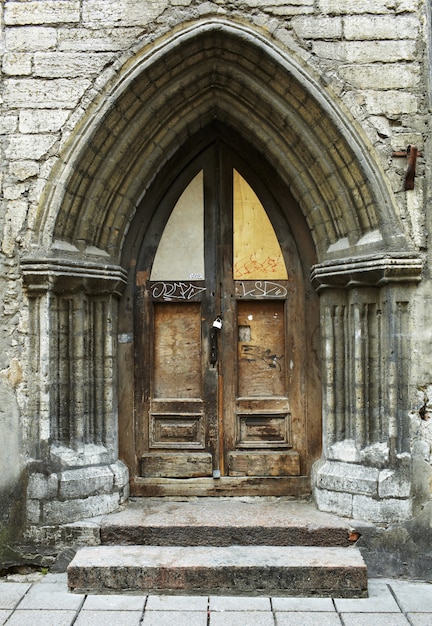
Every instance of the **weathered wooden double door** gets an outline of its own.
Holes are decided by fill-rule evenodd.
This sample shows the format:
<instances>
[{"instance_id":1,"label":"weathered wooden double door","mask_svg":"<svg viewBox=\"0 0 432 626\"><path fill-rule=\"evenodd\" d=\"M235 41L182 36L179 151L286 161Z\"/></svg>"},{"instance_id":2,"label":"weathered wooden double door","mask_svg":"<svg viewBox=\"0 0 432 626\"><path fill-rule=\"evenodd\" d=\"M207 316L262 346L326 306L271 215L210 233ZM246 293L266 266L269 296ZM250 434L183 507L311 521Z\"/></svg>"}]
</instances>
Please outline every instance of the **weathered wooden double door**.
<instances>
[{"instance_id":1,"label":"weathered wooden double door","mask_svg":"<svg viewBox=\"0 0 432 626\"><path fill-rule=\"evenodd\" d=\"M137 422L137 454L142 493L162 494L189 493L272 493L276 494L302 491L290 480L301 475L304 462L307 406L304 400L304 375L300 347L305 338L302 292L302 273L296 245L280 209L269 189L250 179L228 149L216 143L198 157L176 180L156 211L146 234L136 276L136 312L138 401Z\"/></svg>"}]
</instances>

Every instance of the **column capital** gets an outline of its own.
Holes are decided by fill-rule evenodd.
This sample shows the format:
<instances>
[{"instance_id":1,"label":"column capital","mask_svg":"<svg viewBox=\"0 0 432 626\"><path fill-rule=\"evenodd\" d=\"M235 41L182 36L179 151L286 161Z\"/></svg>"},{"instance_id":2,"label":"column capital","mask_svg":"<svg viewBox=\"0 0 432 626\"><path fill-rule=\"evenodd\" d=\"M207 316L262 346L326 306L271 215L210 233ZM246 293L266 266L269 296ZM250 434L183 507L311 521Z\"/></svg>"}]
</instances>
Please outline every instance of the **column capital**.
<instances>
[{"instance_id":1,"label":"column capital","mask_svg":"<svg viewBox=\"0 0 432 626\"><path fill-rule=\"evenodd\" d=\"M23 258L21 264L24 282L29 293L41 293L49 291L56 293L71 293L82 291L91 294L108 294L121 295L127 281L127 273L122 267L104 260L90 260L77 257L32 256Z\"/></svg>"},{"instance_id":2,"label":"column capital","mask_svg":"<svg viewBox=\"0 0 432 626\"><path fill-rule=\"evenodd\" d=\"M357 257L351 257L324 262L313 266L311 272L311 280L314 287L318 292L328 288L350 289L357 287L379 287L391 283L403 283L412 282L416 283L420 281L423 267L423 258L418 254L401 252L372 255Z\"/></svg>"}]
</instances>

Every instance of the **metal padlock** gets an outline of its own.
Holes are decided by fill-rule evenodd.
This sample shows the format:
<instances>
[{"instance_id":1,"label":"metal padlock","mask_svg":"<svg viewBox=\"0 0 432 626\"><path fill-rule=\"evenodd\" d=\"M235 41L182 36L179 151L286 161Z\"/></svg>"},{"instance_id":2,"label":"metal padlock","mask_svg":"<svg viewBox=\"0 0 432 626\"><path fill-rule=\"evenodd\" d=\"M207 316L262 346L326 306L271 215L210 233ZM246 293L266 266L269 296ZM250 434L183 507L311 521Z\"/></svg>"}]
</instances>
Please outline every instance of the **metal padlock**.
<instances>
[{"instance_id":1,"label":"metal padlock","mask_svg":"<svg viewBox=\"0 0 432 626\"><path fill-rule=\"evenodd\" d=\"M217 316L217 317L214 321L212 325L212 327L218 329L219 331L222 327L222 320L220 316Z\"/></svg>"}]
</instances>

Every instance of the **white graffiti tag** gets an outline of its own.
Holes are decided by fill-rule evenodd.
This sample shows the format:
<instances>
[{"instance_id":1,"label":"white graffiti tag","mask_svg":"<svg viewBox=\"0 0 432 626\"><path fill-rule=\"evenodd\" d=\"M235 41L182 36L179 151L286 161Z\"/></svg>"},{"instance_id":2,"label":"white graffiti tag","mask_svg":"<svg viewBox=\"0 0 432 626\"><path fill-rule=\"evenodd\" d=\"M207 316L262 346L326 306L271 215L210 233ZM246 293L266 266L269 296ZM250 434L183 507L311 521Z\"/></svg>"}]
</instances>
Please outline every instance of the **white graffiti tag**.
<instances>
[{"instance_id":1,"label":"white graffiti tag","mask_svg":"<svg viewBox=\"0 0 432 626\"><path fill-rule=\"evenodd\" d=\"M250 283L240 282L240 297L248 297L252 296L261 297L285 297L287 294L287 287L271 281L261 280L259 281L255 281L251 286Z\"/></svg>"},{"instance_id":2,"label":"white graffiti tag","mask_svg":"<svg viewBox=\"0 0 432 626\"><path fill-rule=\"evenodd\" d=\"M151 294L154 299L162 299L167 301L174 300L191 300L202 292L206 290L206 288L189 282L159 282L151 285Z\"/></svg>"}]
</instances>

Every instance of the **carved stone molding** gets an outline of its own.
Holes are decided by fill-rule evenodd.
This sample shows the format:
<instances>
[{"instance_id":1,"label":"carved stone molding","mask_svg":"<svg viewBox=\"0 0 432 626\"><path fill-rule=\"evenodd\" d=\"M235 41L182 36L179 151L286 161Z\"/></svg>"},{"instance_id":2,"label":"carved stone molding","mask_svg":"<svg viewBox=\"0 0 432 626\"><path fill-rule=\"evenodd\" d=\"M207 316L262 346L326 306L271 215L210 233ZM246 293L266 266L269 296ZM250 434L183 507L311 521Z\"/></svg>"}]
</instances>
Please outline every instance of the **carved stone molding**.
<instances>
[{"instance_id":1,"label":"carved stone molding","mask_svg":"<svg viewBox=\"0 0 432 626\"><path fill-rule=\"evenodd\" d=\"M311 273L311 281L317 292L327 288L337 288L348 289L356 287L379 287L391 283L420 282L423 266L423 260L419 255L410 253L389 254L365 256L354 258L341 259L321 263L313 266Z\"/></svg>"},{"instance_id":2,"label":"carved stone molding","mask_svg":"<svg viewBox=\"0 0 432 626\"><path fill-rule=\"evenodd\" d=\"M86 293L99 294L107 293L120 296L127 281L127 272L120 266L101 261L93 261L77 258L44 258L23 258L21 264L24 281L29 293L52 291L56 293L73 293L82 290Z\"/></svg>"}]
</instances>

